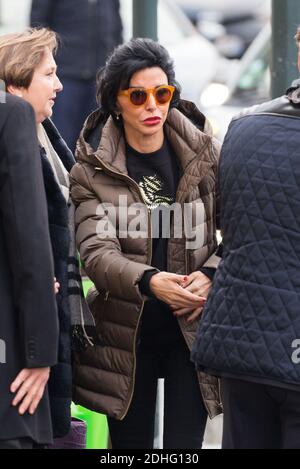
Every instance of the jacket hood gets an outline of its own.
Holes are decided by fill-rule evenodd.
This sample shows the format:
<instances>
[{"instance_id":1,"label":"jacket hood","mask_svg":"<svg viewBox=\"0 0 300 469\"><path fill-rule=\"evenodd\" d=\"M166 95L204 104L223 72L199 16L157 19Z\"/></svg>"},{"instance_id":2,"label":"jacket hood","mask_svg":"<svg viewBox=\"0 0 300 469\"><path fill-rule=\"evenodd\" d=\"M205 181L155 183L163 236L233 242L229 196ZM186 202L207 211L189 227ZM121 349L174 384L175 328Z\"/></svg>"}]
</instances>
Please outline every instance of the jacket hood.
<instances>
[{"instance_id":1,"label":"jacket hood","mask_svg":"<svg viewBox=\"0 0 300 469\"><path fill-rule=\"evenodd\" d=\"M79 138L76 151L76 158L78 162L84 162L94 166L101 166L101 163L110 169L122 173L127 174L125 155L125 142L123 130L114 123L112 117L106 118L100 108L98 109L87 118ZM211 140L212 132L211 127L205 116L200 112L194 103L184 100L180 100L178 107L170 110L165 126L165 132L167 137L178 151L182 166L185 167L199 152L199 148L206 144Z\"/></svg>"}]
</instances>

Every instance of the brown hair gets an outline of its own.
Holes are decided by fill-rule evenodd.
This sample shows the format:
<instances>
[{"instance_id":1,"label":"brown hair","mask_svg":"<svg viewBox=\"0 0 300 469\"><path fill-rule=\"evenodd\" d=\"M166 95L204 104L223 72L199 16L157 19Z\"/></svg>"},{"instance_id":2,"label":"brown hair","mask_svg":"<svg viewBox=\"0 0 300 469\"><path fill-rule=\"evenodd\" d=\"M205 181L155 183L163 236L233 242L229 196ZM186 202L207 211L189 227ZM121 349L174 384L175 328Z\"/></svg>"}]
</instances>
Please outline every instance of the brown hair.
<instances>
[{"instance_id":1,"label":"brown hair","mask_svg":"<svg viewBox=\"0 0 300 469\"><path fill-rule=\"evenodd\" d=\"M17 33L0 36L0 78L5 82L6 88L10 85L27 89L31 83L35 69L41 63L46 47L48 47L52 53L56 52L58 45L58 39L56 33L46 28L28 28L24 33Z\"/></svg>"}]
</instances>

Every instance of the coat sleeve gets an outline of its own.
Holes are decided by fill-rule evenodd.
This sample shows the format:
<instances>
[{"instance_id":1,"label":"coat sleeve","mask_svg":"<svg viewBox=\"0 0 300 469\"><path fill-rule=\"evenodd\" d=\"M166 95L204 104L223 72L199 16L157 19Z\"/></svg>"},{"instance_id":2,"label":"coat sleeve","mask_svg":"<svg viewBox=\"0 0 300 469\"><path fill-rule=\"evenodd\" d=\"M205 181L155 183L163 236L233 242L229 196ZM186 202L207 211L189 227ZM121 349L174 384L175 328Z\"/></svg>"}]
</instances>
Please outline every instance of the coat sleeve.
<instances>
[{"instance_id":1,"label":"coat sleeve","mask_svg":"<svg viewBox=\"0 0 300 469\"><path fill-rule=\"evenodd\" d=\"M53 3L54 5L55 0L32 0L31 10L30 15L30 25L33 27L43 26L44 27L51 27L51 22Z\"/></svg>"},{"instance_id":2,"label":"coat sleeve","mask_svg":"<svg viewBox=\"0 0 300 469\"><path fill-rule=\"evenodd\" d=\"M73 168L71 172L71 197L76 206L75 222L76 228L76 242L88 276L94 283L98 291L104 291L113 295L113 296L131 301L139 301L143 298L138 285L145 272L154 270L150 265L134 262L123 255L121 248L120 243L117 237L109 237L101 232L101 224L99 223L102 217L97 214L98 208L101 203L94 192L87 175L85 169L82 165L77 163Z\"/></svg>"},{"instance_id":3,"label":"coat sleeve","mask_svg":"<svg viewBox=\"0 0 300 469\"><path fill-rule=\"evenodd\" d=\"M219 170L218 172L221 147L221 143L216 139L212 137L212 150L214 155L215 163L214 169L216 174L215 204L216 226L217 230L220 230L220 205L221 201L219 189L219 182L218 178ZM222 258L223 248L223 244L221 241L216 250L207 260L200 270L210 278L213 279L215 273L217 269Z\"/></svg>"},{"instance_id":4,"label":"coat sleeve","mask_svg":"<svg viewBox=\"0 0 300 469\"><path fill-rule=\"evenodd\" d=\"M52 254L49 235L48 219L42 172L33 110L29 105L21 100L17 100L10 110L1 132L0 143L0 221L3 226L4 238L13 285L12 290L14 309L17 315L19 338L25 368L35 368L55 365L57 361L58 341L58 319L54 291L54 280Z\"/></svg>"}]
</instances>

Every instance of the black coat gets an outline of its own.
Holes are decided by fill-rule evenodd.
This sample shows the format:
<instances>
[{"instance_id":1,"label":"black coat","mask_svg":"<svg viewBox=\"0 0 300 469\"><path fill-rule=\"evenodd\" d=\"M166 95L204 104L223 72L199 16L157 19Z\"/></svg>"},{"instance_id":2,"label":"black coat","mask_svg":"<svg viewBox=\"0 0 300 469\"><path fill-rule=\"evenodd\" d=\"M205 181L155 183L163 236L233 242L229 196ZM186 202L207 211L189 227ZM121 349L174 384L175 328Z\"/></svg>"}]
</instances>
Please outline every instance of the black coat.
<instances>
[{"instance_id":1,"label":"black coat","mask_svg":"<svg viewBox=\"0 0 300 469\"><path fill-rule=\"evenodd\" d=\"M6 96L6 104L0 103L0 312L0 440L28 437L39 443L51 443L52 435L48 396L46 392L34 416L26 415L20 416L16 408L11 407L13 396L10 392L10 386L17 375L23 368L35 368L55 365L57 361L58 323L53 287L53 268L44 187L33 111L29 105L18 98L1 94L1 98Z\"/></svg>"},{"instance_id":2,"label":"black coat","mask_svg":"<svg viewBox=\"0 0 300 469\"><path fill-rule=\"evenodd\" d=\"M51 374L49 382L49 390L54 436L59 437L63 436L68 432L70 423L70 412L72 389L71 350L70 325L70 314L68 294L68 268L69 244L68 206L55 177L50 163L43 148L40 148L48 211L50 235L52 246L55 276L60 284L60 288L59 292L56 296L59 316L59 343L58 364L51 369ZM70 171L75 162L73 155L61 137L51 120L47 119L42 123L45 129L53 147L67 170Z\"/></svg>"},{"instance_id":3,"label":"black coat","mask_svg":"<svg viewBox=\"0 0 300 469\"><path fill-rule=\"evenodd\" d=\"M48 27L58 33L62 41L57 57L57 62L59 73L62 78L85 79L94 79L98 69L104 65L108 56L116 46L122 42L122 25L119 10L119 0L32 0L31 25Z\"/></svg>"},{"instance_id":4,"label":"black coat","mask_svg":"<svg viewBox=\"0 0 300 469\"><path fill-rule=\"evenodd\" d=\"M287 95L246 111L232 121L223 145L219 170L221 201L221 226L224 246L223 257L215 277L213 286L201 318L197 339L194 346L193 358L200 369L219 376L235 378L300 391L300 367L295 359L297 342L300 337L300 163L299 155L300 141L299 125L300 120L299 80Z\"/></svg>"}]
</instances>

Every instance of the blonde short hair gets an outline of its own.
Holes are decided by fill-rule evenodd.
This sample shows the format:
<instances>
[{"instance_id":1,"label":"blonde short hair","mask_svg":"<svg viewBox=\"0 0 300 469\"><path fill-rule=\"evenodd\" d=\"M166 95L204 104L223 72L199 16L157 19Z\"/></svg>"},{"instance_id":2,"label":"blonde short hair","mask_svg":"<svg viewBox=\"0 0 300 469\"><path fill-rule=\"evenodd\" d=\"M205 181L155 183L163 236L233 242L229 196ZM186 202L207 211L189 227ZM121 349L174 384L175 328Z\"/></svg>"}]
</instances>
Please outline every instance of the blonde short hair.
<instances>
[{"instance_id":1,"label":"blonde short hair","mask_svg":"<svg viewBox=\"0 0 300 469\"><path fill-rule=\"evenodd\" d=\"M300 26L299 26L296 33L294 37L296 41L297 46L299 47L300 45Z\"/></svg>"},{"instance_id":2,"label":"blonde short hair","mask_svg":"<svg viewBox=\"0 0 300 469\"><path fill-rule=\"evenodd\" d=\"M46 28L29 28L24 32L4 35L0 37L0 79L4 81L6 88L11 85L28 89L31 83L35 69L41 62L47 46L53 54L57 51L58 39L56 33Z\"/></svg>"}]
</instances>

